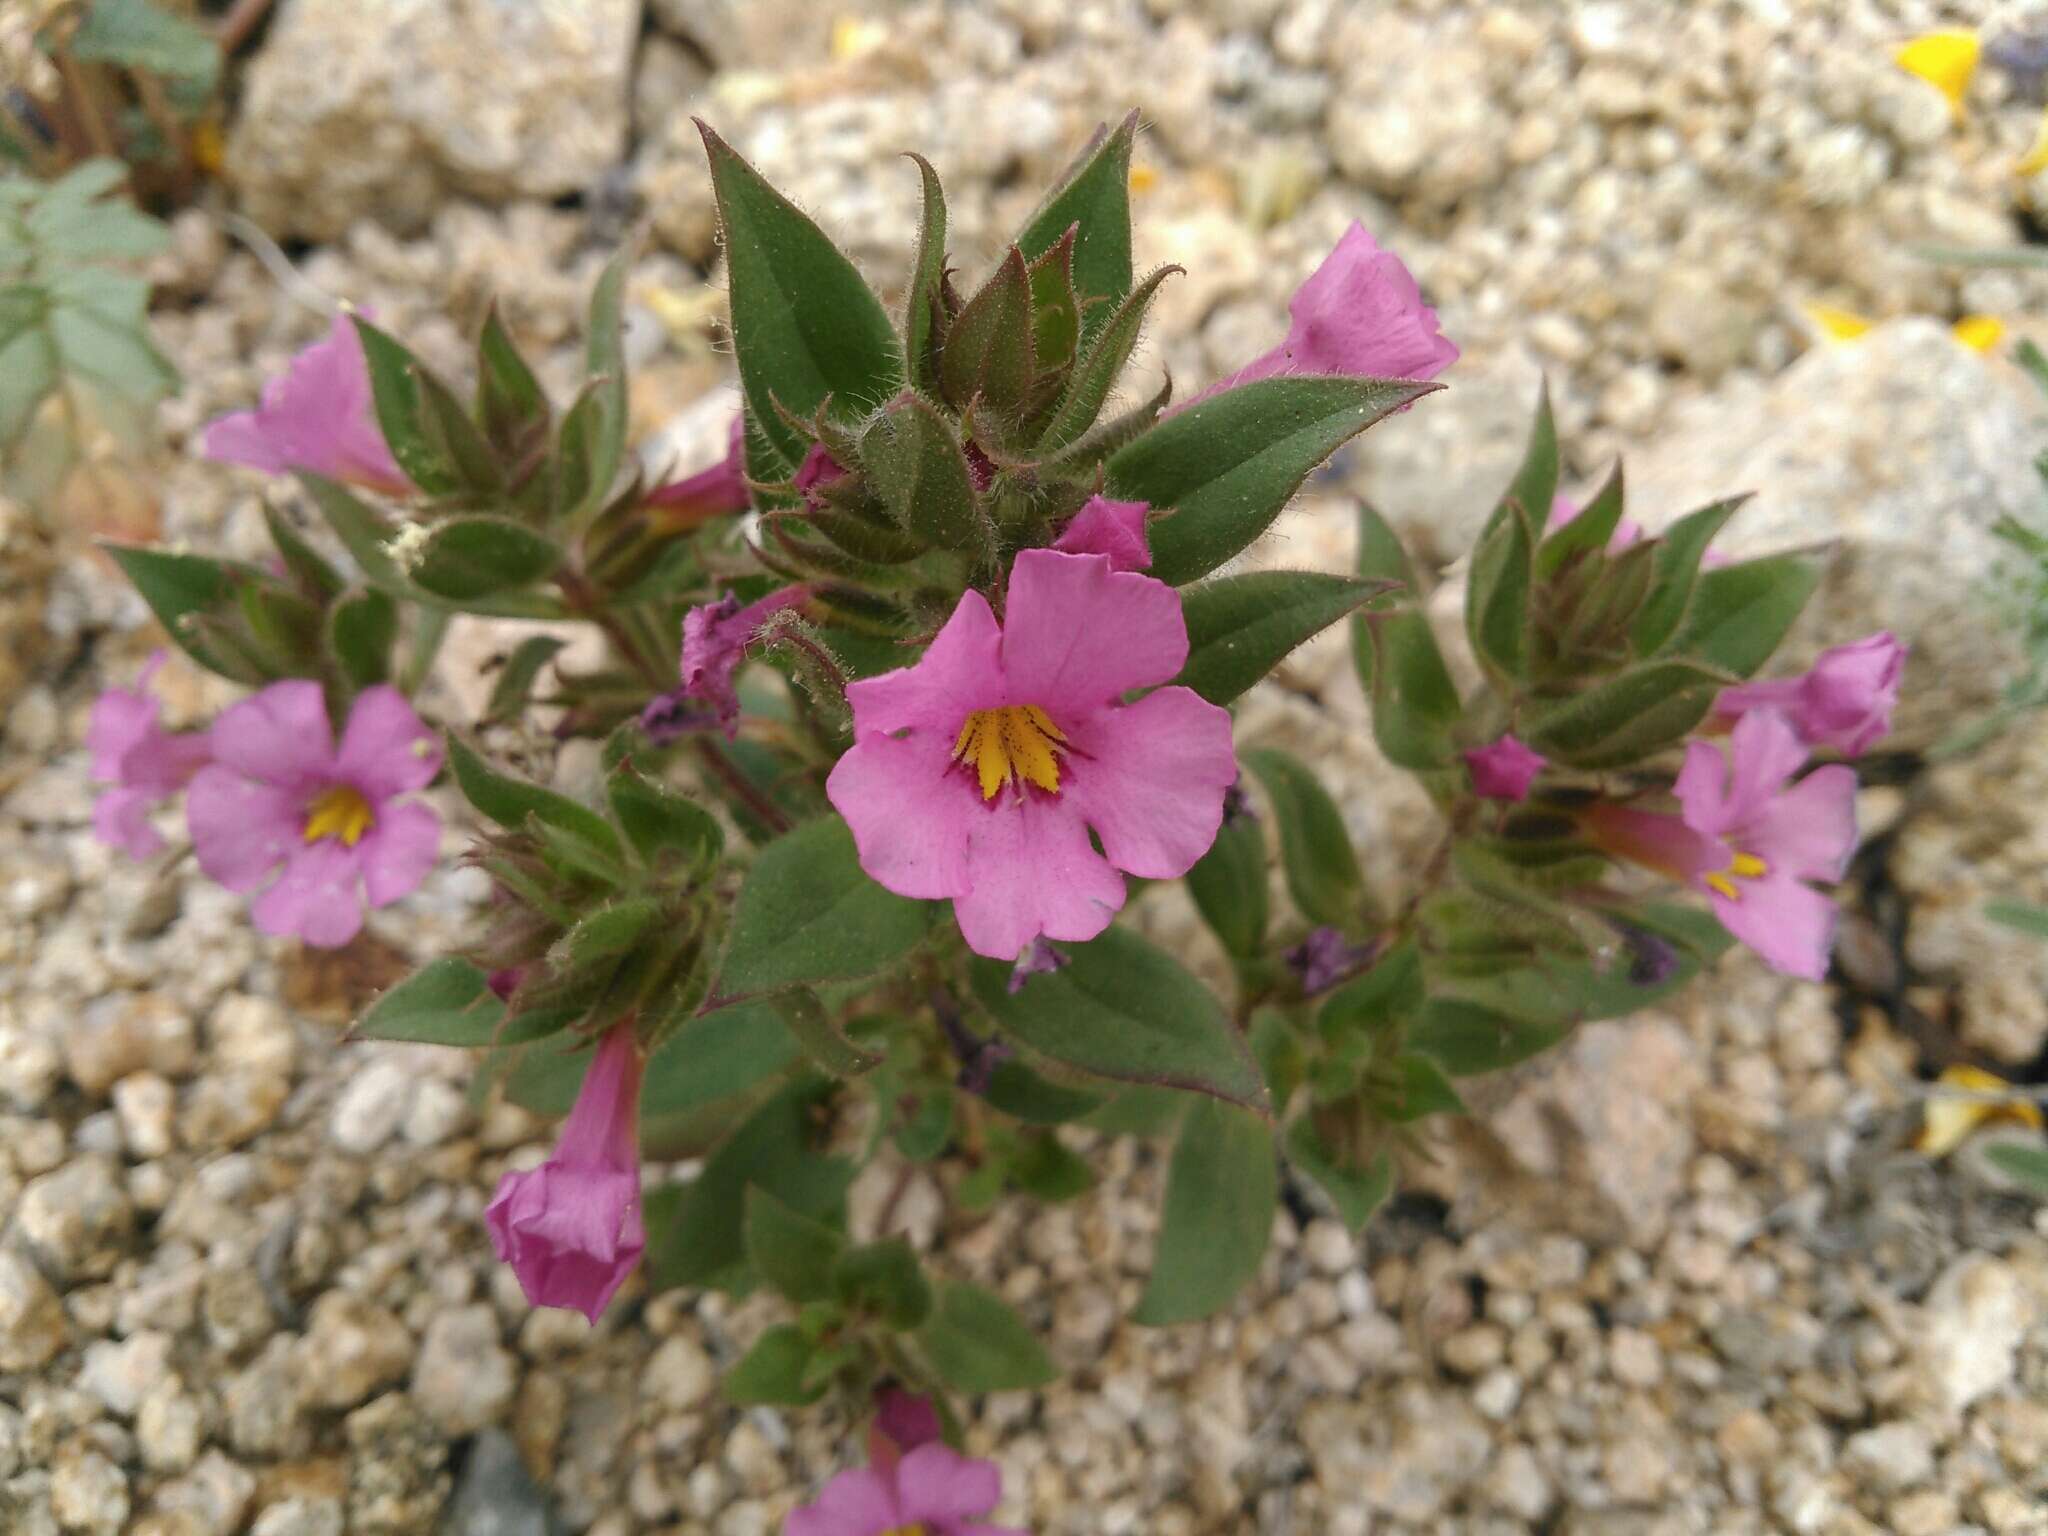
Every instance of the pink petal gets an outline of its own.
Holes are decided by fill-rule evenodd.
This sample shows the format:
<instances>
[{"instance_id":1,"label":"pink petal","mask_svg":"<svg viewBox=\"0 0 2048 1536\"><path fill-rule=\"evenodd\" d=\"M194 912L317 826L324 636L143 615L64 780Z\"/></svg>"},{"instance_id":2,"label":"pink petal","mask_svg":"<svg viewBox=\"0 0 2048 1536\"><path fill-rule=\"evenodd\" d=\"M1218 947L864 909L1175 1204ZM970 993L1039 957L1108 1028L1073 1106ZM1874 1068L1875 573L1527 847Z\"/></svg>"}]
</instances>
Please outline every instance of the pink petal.
<instances>
[{"instance_id":1,"label":"pink petal","mask_svg":"<svg viewBox=\"0 0 2048 1536\"><path fill-rule=\"evenodd\" d=\"M303 787L330 775L334 753L332 734L320 685L314 681L294 679L275 683L222 711L209 730L211 751L216 762L251 778L279 787Z\"/></svg>"},{"instance_id":2,"label":"pink petal","mask_svg":"<svg viewBox=\"0 0 2048 1536\"><path fill-rule=\"evenodd\" d=\"M416 803L380 806L374 813L373 824L357 845L368 905L374 909L390 904L417 889L438 858L441 826L440 818L430 807Z\"/></svg>"},{"instance_id":3,"label":"pink petal","mask_svg":"<svg viewBox=\"0 0 2048 1536\"><path fill-rule=\"evenodd\" d=\"M276 788L249 779L229 768L216 764L203 769L193 778L186 801L187 822L199 866L210 879L239 894L254 891L304 844L303 792Z\"/></svg>"},{"instance_id":4,"label":"pink petal","mask_svg":"<svg viewBox=\"0 0 2048 1536\"><path fill-rule=\"evenodd\" d=\"M1072 942L1086 941L1103 931L1126 898L1123 879L1090 843L1084 818L1075 804L1027 790L1016 797L1004 793L979 808L972 828L968 867L972 887L954 898L955 917L967 945L979 955L1013 962L1037 936Z\"/></svg>"},{"instance_id":5,"label":"pink petal","mask_svg":"<svg viewBox=\"0 0 2048 1536\"><path fill-rule=\"evenodd\" d=\"M1843 764L1820 767L1775 798L1758 818L1744 829L1743 849L1765 859L1771 869L1799 879L1832 882L1842 879L1857 845L1855 771Z\"/></svg>"},{"instance_id":6,"label":"pink petal","mask_svg":"<svg viewBox=\"0 0 2048 1536\"><path fill-rule=\"evenodd\" d=\"M443 750L438 738L422 722L402 693L388 685L377 685L364 690L353 703L335 762L335 776L360 791L374 805L401 793L425 787L440 770Z\"/></svg>"},{"instance_id":7,"label":"pink petal","mask_svg":"<svg viewBox=\"0 0 2048 1536\"><path fill-rule=\"evenodd\" d=\"M202 441L202 454L213 462L243 465L270 474L284 474L290 470L279 445L266 431L259 411L250 410L232 413L216 419L206 426Z\"/></svg>"},{"instance_id":8,"label":"pink petal","mask_svg":"<svg viewBox=\"0 0 2048 1536\"><path fill-rule=\"evenodd\" d=\"M1460 351L1440 332L1435 311L1423 302L1419 286L1399 258L1381 249L1361 223L1354 221L1331 253L1290 299L1291 328L1285 347L1289 371L1428 380L1457 360Z\"/></svg>"},{"instance_id":9,"label":"pink petal","mask_svg":"<svg viewBox=\"0 0 2048 1536\"><path fill-rule=\"evenodd\" d=\"M1002 633L984 596L971 590L963 594L955 610L921 658L913 665L851 684L848 689L857 740L874 733L893 734L913 727L945 735L947 750L969 712L1004 702L1002 683Z\"/></svg>"},{"instance_id":10,"label":"pink petal","mask_svg":"<svg viewBox=\"0 0 2048 1536\"><path fill-rule=\"evenodd\" d=\"M250 911L260 931L276 936L295 936L316 947L337 948L357 936L363 921L357 852L328 837L294 850L277 881L255 898Z\"/></svg>"},{"instance_id":11,"label":"pink petal","mask_svg":"<svg viewBox=\"0 0 2048 1536\"><path fill-rule=\"evenodd\" d=\"M850 1468L835 1475L823 1488L813 1503L791 1512L785 1525L784 1536L880 1536L903 1522L894 1489L886 1478L869 1468Z\"/></svg>"},{"instance_id":12,"label":"pink petal","mask_svg":"<svg viewBox=\"0 0 2048 1536\"><path fill-rule=\"evenodd\" d=\"M360 336L348 314L335 317L327 337L296 354L283 373L266 382L258 409L219 419L208 427L203 450L212 460L245 464L271 474L298 468L392 494L406 494L413 488L391 456L375 420L373 396Z\"/></svg>"},{"instance_id":13,"label":"pink petal","mask_svg":"<svg viewBox=\"0 0 2048 1536\"><path fill-rule=\"evenodd\" d=\"M1762 814L1807 759L1809 750L1788 718L1778 710L1764 709L1745 714L1730 733L1728 787L1724 810L1729 826L1740 827Z\"/></svg>"},{"instance_id":14,"label":"pink petal","mask_svg":"<svg viewBox=\"0 0 2048 1536\"><path fill-rule=\"evenodd\" d=\"M923 1445L942 1441L943 1429L937 1410L930 1399L891 1386L876 1395L874 1427L885 1436L900 1456Z\"/></svg>"},{"instance_id":15,"label":"pink petal","mask_svg":"<svg viewBox=\"0 0 2048 1536\"><path fill-rule=\"evenodd\" d=\"M1474 791L1479 797L1519 802L1526 798L1535 779L1549 761L1512 735L1503 735L1485 747L1464 752Z\"/></svg>"},{"instance_id":16,"label":"pink petal","mask_svg":"<svg viewBox=\"0 0 2048 1536\"><path fill-rule=\"evenodd\" d=\"M1131 572L1116 572L1106 556L1062 554L1047 548L1020 552L1011 570L1001 654L1010 703L1041 705L1063 718L1113 701L1129 690L1165 682L1178 674L1187 656L1187 638L1179 594L1165 583Z\"/></svg>"},{"instance_id":17,"label":"pink petal","mask_svg":"<svg viewBox=\"0 0 2048 1536\"><path fill-rule=\"evenodd\" d=\"M1680 817L1603 803L1584 811L1580 822L1589 837L1603 852L1663 873L1675 879L1696 885L1701 874L1727 869L1731 850L1719 837L1696 830ZM1718 765L1719 756L1707 749Z\"/></svg>"},{"instance_id":18,"label":"pink petal","mask_svg":"<svg viewBox=\"0 0 2048 1536\"><path fill-rule=\"evenodd\" d=\"M1739 882L1736 901L1716 892L1710 898L1716 917L1727 931L1758 954L1770 966L1781 973L1816 981L1825 979L1838 912L1832 900L1794 878L1774 872L1770 877Z\"/></svg>"},{"instance_id":19,"label":"pink petal","mask_svg":"<svg viewBox=\"0 0 2048 1536\"><path fill-rule=\"evenodd\" d=\"M163 839L149 821L149 813L160 798L151 790L137 788L116 788L97 796L93 809L94 831L100 842L125 852L131 859L141 861L150 858L165 846Z\"/></svg>"},{"instance_id":20,"label":"pink petal","mask_svg":"<svg viewBox=\"0 0 2048 1536\"><path fill-rule=\"evenodd\" d=\"M637 1265L645 1249L644 1221L640 1210L637 1168L629 1175L619 1170L570 1167L553 1158L536 1169L506 1173L485 1215L497 1256L511 1267L532 1304L579 1310L594 1323Z\"/></svg>"},{"instance_id":21,"label":"pink petal","mask_svg":"<svg viewBox=\"0 0 2048 1536\"><path fill-rule=\"evenodd\" d=\"M976 788L949 760L953 738L937 728L907 727L901 737L867 733L837 761L827 780L827 796L853 833L862 868L884 888L913 899L944 899L965 893L970 887L969 845L982 808Z\"/></svg>"},{"instance_id":22,"label":"pink petal","mask_svg":"<svg viewBox=\"0 0 2048 1536\"><path fill-rule=\"evenodd\" d=\"M1224 794L1237 775L1229 713L1182 686L1157 690L1132 705L1097 711L1068 727L1072 753L1064 766L1062 791L1094 830L1111 865L1140 877L1162 879L1183 875L1211 846L1221 824Z\"/></svg>"},{"instance_id":23,"label":"pink petal","mask_svg":"<svg viewBox=\"0 0 2048 1536\"><path fill-rule=\"evenodd\" d=\"M122 759L128 751L147 740L156 731L160 705L146 690L150 679L167 658L165 652L159 649L148 659L130 688L116 687L102 691L92 707L85 738L91 757L93 778L111 783L122 778Z\"/></svg>"},{"instance_id":24,"label":"pink petal","mask_svg":"<svg viewBox=\"0 0 2048 1536\"><path fill-rule=\"evenodd\" d=\"M1092 496L1051 547L1063 553L1106 555L1115 571L1145 570L1152 563L1145 527L1150 504L1140 501L1114 501L1099 495Z\"/></svg>"},{"instance_id":25,"label":"pink petal","mask_svg":"<svg viewBox=\"0 0 2048 1536\"><path fill-rule=\"evenodd\" d=\"M994 1462L964 1458L940 1442L930 1442L906 1454L896 1471L898 1498L904 1518L911 1521L949 1522L981 1515L991 1510L1001 1497L1001 1474Z\"/></svg>"}]
</instances>

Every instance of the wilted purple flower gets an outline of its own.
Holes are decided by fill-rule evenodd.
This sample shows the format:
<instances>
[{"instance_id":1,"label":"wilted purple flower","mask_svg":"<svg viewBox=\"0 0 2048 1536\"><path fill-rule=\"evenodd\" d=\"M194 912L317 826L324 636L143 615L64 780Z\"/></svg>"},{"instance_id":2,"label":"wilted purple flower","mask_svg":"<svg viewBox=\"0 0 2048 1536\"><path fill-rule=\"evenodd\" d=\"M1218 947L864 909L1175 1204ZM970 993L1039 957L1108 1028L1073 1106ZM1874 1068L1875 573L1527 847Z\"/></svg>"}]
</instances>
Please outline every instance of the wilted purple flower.
<instances>
[{"instance_id":1,"label":"wilted purple flower","mask_svg":"<svg viewBox=\"0 0 2048 1536\"><path fill-rule=\"evenodd\" d=\"M694 607L684 616L680 668L681 686L652 700L642 713L641 725L657 743L715 723L730 737L736 732L739 706L732 679L748 647L772 615L807 602L813 591L808 585L792 585L775 591L745 607L729 592L718 601Z\"/></svg>"},{"instance_id":2,"label":"wilted purple flower","mask_svg":"<svg viewBox=\"0 0 2048 1536\"><path fill-rule=\"evenodd\" d=\"M144 690L167 659L167 652L158 650L144 663L132 687L105 689L93 706L87 730L93 778L116 786L97 796L92 814L97 838L140 861L162 850L165 841L148 820L149 812L184 788L211 756L207 732L173 733L161 728L159 701Z\"/></svg>"},{"instance_id":3,"label":"wilted purple flower","mask_svg":"<svg viewBox=\"0 0 2048 1536\"><path fill-rule=\"evenodd\" d=\"M1353 945L1334 927L1318 926L1299 944L1285 953L1283 960L1299 981L1304 995L1312 996L1330 989L1365 965L1372 957L1375 947Z\"/></svg>"},{"instance_id":4,"label":"wilted purple flower","mask_svg":"<svg viewBox=\"0 0 2048 1536\"><path fill-rule=\"evenodd\" d=\"M495 1252L514 1272L533 1305L579 1310L594 1323L645 1251L638 1145L638 1108L643 1062L633 1019L614 1024L600 1042L552 1157L534 1169L506 1172L484 1216Z\"/></svg>"},{"instance_id":5,"label":"wilted purple flower","mask_svg":"<svg viewBox=\"0 0 2048 1536\"><path fill-rule=\"evenodd\" d=\"M361 337L348 314L336 315L327 338L297 353L284 374L265 384L259 407L217 419L206 428L203 452L211 460L245 465L275 475L303 469L337 481L392 495L410 495L414 488L391 455L378 424Z\"/></svg>"}]
</instances>

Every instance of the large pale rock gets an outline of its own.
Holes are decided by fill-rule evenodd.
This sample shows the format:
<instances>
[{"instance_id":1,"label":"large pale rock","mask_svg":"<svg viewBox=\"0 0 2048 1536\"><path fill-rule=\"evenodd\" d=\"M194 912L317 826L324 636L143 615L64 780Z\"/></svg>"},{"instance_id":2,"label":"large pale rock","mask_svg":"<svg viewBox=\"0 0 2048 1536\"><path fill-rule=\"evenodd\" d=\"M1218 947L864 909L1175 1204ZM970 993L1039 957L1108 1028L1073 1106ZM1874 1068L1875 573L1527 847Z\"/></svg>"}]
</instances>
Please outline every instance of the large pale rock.
<instances>
[{"instance_id":1,"label":"large pale rock","mask_svg":"<svg viewBox=\"0 0 2048 1536\"><path fill-rule=\"evenodd\" d=\"M2030 462L2048 438L2031 403L1979 357L1930 320L1904 320L1885 325L1854 344L1818 347L1767 386L1707 396L1681 411L1668 438L1628 462L1630 512L1654 531L1708 501L1739 491L1755 491L1715 547L1738 559L1833 541L1826 578L1776 665L1792 670L1825 646L1889 627L1913 646L1895 741L1920 745L1994 702L2018 658L2015 630L1988 603L1993 577L2010 551L1991 531L2002 516L2038 520L2043 497Z\"/></svg>"},{"instance_id":2,"label":"large pale rock","mask_svg":"<svg viewBox=\"0 0 2048 1536\"><path fill-rule=\"evenodd\" d=\"M250 215L273 234L333 239L359 217L372 216L405 230L420 228L451 193L493 201L581 192L617 163L625 150L631 57L639 26L639 0L287 0L246 74L244 100L229 139L226 168Z\"/></svg>"}]
</instances>

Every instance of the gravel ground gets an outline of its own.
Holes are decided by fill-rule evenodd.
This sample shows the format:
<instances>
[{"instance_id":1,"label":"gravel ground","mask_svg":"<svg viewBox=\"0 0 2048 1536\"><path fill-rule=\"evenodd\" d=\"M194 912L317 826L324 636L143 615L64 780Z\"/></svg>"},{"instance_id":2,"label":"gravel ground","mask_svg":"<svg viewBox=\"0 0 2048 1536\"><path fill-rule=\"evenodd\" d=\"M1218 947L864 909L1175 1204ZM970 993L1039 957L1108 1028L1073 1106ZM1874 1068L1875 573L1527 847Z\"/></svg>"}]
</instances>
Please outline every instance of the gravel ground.
<instances>
[{"instance_id":1,"label":"gravel ground","mask_svg":"<svg viewBox=\"0 0 2048 1536\"><path fill-rule=\"evenodd\" d=\"M1888 63L1892 44L1924 27L1988 19L1992 6L1912 3L1342 4L1319 0L919 6L841 18L783 0L649 0L616 137L579 137L566 208L556 187L434 161L452 139L422 117L415 203L378 187L379 160L252 88L231 167L250 206L325 220L298 265L313 284L370 306L451 372L488 295L564 378L583 291L642 197L654 228L634 281L635 416L685 459L715 452L730 405L706 187L686 115L703 111L840 236L884 289L901 281L916 183L892 152L921 147L946 174L961 258L979 260L1095 119L1142 107L1139 259L1190 266L1161 307L1148 361L1185 381L1211 377L1280 334L1287 293L1348 219L1360 216L1412 263L1466 354L1443 397L1384 427L1284 524L1269 549L1293 563L1341 564L1346 492L1369 491L1442 559L1505 472L1540 369L1548 372L1579 473L1618 448L1657 450L1675 419L1797 381L1808 300L1884 315L2040 314L2041 277L1928 266L1905 242L2013 243L2037 190L2011 176L2037 117L2017 84L1987 69L1963 115ZM1448 1133L1362 1240L1292 1193L1260 1281L1223 1318L1165 1333L1125 1325L1149 1262L1163 1168L1147 1146L1100 1146L1098 1190L1057 1211L949 1215L950 1167L913 1175L893 1220L1042 1323L1070 1375L1056 1388L978 1403L970 1444L1005 1465L1008 1519L1042 1533L1643 1533L2048 1533L2048 1220L1969 1148L1939 1165L1910 1152L1916 1081L1958 1038L2036 1077L2048 1021L2041 958L1972 921L1986 894L2048 894L2048 747L2037 730L1968 761L1866 790L1870 890L1839 985L1786 984L1736 956L1673 1012L1598 1026L1493 1093L1479 1122ZM452 862L339 956L270 943L189 863L131 867L92 841L82 726L93 693L152 647L140 606L94 557L67 543L55 574L0 593L0 654L39 657L8 709L0 768L0 1368L0 1530L11 1536L409 1536L413 1533L761 1536L855 1448L847 1419L724 1408L715 1376L778 1314L776 1302L625 1292L601 1326L528 1308L484 1241L480 1211L501 1170L543 1156L551 1130L508 1105L472 1109L457 1054L339 1041L361 1001L464 931L481 886ZM72 524L247 554L260 549L259 482L196 461L193 428L234 405L324 324L193 211L163 266L162 340L187 374L162 465L104 472L63 509ZM1415 840L1418 793L1372 754L1338 640L1309 648L1247 708L1243 731L1311 753L1345 792L1371 880L1398 883ZM277 21L257 67L289 81L329 26L399 17L305 1ZM232 690L177 663L164 673L171 724L203 720ZM496 634L474 628L450 646L458 711ZM1201 955L1185 913L1156 898L1141 919ZM856 1186L856 1230L874 1223L895 1170ZM1988 406L2008 380L1963 360ZM2041 439L2015 392L1995 408Z\"/></svg>"}]
</instances>

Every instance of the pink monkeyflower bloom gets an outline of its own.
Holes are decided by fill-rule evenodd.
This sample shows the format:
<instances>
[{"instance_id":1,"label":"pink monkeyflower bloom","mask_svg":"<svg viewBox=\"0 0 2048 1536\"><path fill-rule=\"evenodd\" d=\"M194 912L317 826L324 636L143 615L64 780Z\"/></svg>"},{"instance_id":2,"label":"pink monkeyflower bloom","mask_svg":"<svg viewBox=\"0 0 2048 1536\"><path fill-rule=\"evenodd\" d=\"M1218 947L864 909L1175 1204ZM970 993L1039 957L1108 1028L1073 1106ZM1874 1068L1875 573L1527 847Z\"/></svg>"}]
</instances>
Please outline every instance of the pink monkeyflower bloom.
<instances>
[{"instance_id":1,"label":"pink monkeyflower bloom","mask_svg":"<svg viewBox=\"0 0 2048 1536\"><path fill-rule=\"evenodd\" d=\"M1728 739L1727 757L1715 744L1692 741L1674 788L1682 812L1676 816L1603 803L1582 815L1590 839L1604 850L1682 881L1707 896L1722 927L1782 973L1819 981L1826 974L1837 914L1834 902L1807 882L1833 883L1841 879L1857 844L1854 772L1844 765L1822 766L1793 783L1793 776L1807 760L1807 747L1785 715L1772 708L1745 713Z\"/></svg>"},{"instance_id":2,"label":"pink monkeyflower bloom","mask_svg":"<svg viewBox=\"0 0 2048 1536\"><path fill-rule=\"evenodd\" d=\"M694 606L684 616L680 665L681 687L656 697L643 711L641 725L651 738L659 743L715 723L729 738L736 733L739 705L732 678L763 625L778 612L804 604L812 594L812 587L799 584L779 589L744 607L730 591L717 602Z\"/></svg>"},{"instance_id":3,"label":"pink monkeyflower bloom","mask_svg":"<svg viewBox=\"0 0 2048 1536\"><path fill-rule=\"evenodd\" d=\"M166 845L148 819L150 811L179 792L211 758L206 732L172 733L161 727L159 701L144 690L167 659L166 651L156 650L144 664L131 688L109 688L93 704L86 733L93 779L115 786L97 797L92 813L97 839L139 860L150 858Z\"/></svg>"},{"instance_id":4,"label":"pink monkeyflower bloom","mask_svg":"<svg viewBox=\"0 0 2048 1536\"><path fill-rule=\"evenodd\" d=\"M915 1446L897 1460L844 1470L827 1482L815 1501L789 1513L783 1536L1029 1536L1019 1529L986 1524L982 1519L1001 1499L1001 1473L995 1462L965 1458L935 1439Z\"/></svg>"},{"instance_id":5,"label":"pink monkeyflower bloom","mask_svg":"<svg viewBox=\"0 0 2048 1536\"><path fill-rule=\"evenodd\" d=\"M401 797L428 784L441 768L442 746L397 689L381 684L358 695L337 749L319 683L305 679L277 682L222 712L208 733L213 760L193 778L186 809L197 859L204 873L232 891L255 894L252 910L257 926L268 935L294 935L319 948L344 945L361 930L364 906L386 906L416 889L436 861L441 822L431 807Z\"/></svg>"},{"instance_id":6,"label":"pink monkeyflower bloom","mask_svg":"<svg viewBox=\"0 0 2048 1536\"><path fill-rule=\"evenodd\" d=\"M511 1266L528 1300L535 1305L579 1310L594 1324L643 1254L646 1239L641 1208L638 1119L643 1058L633 1018L612 1025L599 1044L552 1156L536 1168L505 1173L484 1216L497 1258Z\"/></svg>"},{"instance_id":7,"label":"pink monkeyflower bloom","mask_svg":"<svg viewBox=\"0 0 2048 1536\"><path fill-rule=\"evenodd\" d=\"M667 529L690 529L718 517L748 510L752 497L746 479L744 453L744 417L736 413L730 426L727 454L718 463L685 478L658 487L645 496L645 505L662 509L658 522Z\"/></svg>"},{"instance_id":8,"label":"pink monkeyflower bloom","mask_svg":"<svg viewBox=\"0 0 2048 1536\"><path fill-rule=\"evenodd\" d=\"M1142 501L1116 501L1095 494L1086 502L1051 547L1065 553L1106 555L1116 571L1140 571L1148 568L1151 562L1146 526L1149 504Z\"/></svg>"},{"instance_id":9,"label":"pink monkeyflower bloom","mask_svg":"<svg viewBox=\"0 0 2048 1536\"><path fill-rule=\"evenodd\" d=\"M1646 535L1642 525L1625 517L1617 521L1605 551L1610 555L1617 554L1641 542ZM1554 532L1575 520L1584 509L1576 502L1561 493L1554 497L1544 532Z\"/></svg>"},{"instance_id":10,"label":"pink monkeyflower bloom","mask_svg":"<svg viewBox=\"0 0 2048 1536\"><path fill-rule=\"evenodd\" d=\"M1121 871L1147 878L1177 878L1199 859L1218 834L1225 792L1237 777L1228 714L1183 686L1156 687L1180 673L1189 648L1179 594L1154 578L1114 570L1109 557L1031 548L1015 557L1001 623L981 593L970 590L917 664L849 686L855 742L828 777L827 796L852 829L863 868L885 888L915 899L950 899L967 945L981 955L1013 962L1038 938L1079 943L1100 934L1126 899ZM1149 686L1154 691L1126 705L1125 694Z\"/></svg>"},{"instance_id":11,"label":"pink monkeyflower bloom","mask_svg":"<svg viewBox=\"0 0 2048 1536\"><path fill-rule=\"evenodd\" d=\"M1181 409L1229 388L1283 374L1340 375L1422 381L1433 378L1459 358L1459 349L1441 334L1435 310L1424 302L1418 284L1397 256L1381 248L1361 223L1354 221L1330 254L1299 287L1289 302L1290 326L1284 342L1175 409Z\"/></svg>"},{"instance_id":12,"label":"pink monkeyflower bloom","mask_svg":"<svg viewBox=\"0 0 2048 1536\"><path fill-rule=\"evenodd\" d=\"M1716 702L1717 715L1735 720L1758 708L1781 709L1808 746L1854 757L1867 750L1889 731L1908 649L1889 632L1880 632L1855 642L1825 650L1807 673L1795 679L1750 683L1722 691Z\"/></svg>"},{"instance_id":13,"label":"pink monkeyflower bloom","mask_svg":"<svg viewBox=\"0 0 2048 1536\"><path fill-rule=\"evenodd\" d=\"M336 315L327 338L297 353L284 374L265 383L258 408L218 418L206 428L203 452L211 460L249 466L273 475L302 469L341 482L396 496L412 495L414 488L391 455L379 427L361 338L347 313Z\"/></svg>"},{"instance_id":14,"label":"pink monkeyflower bloom","mask_svg":"<svg viewBox=\"0 0 2048 1536\"><path fill-rule=\"evenodd\" d=\"M1527 798L1531 784L1548 763L1547 759L1510 734L1505 734L1485 747L1465 751L1462 755L1468 767L1474 792L1482 798L1519 802Z\"/></svg>"}]
</instances>

